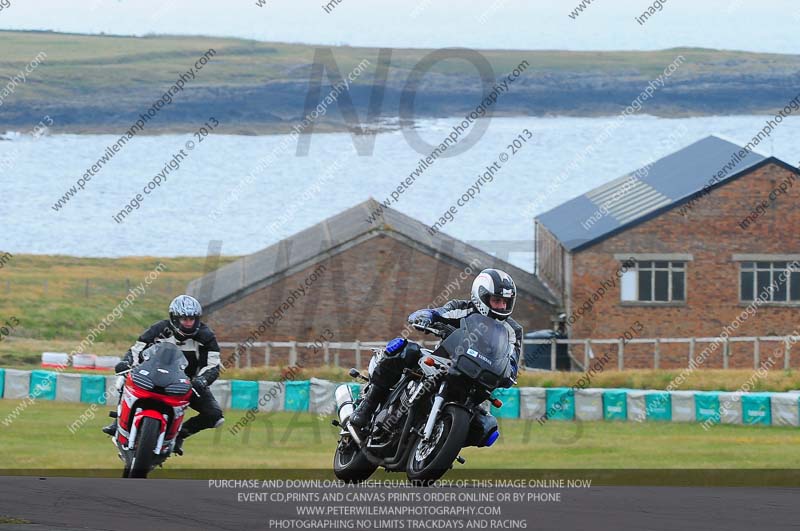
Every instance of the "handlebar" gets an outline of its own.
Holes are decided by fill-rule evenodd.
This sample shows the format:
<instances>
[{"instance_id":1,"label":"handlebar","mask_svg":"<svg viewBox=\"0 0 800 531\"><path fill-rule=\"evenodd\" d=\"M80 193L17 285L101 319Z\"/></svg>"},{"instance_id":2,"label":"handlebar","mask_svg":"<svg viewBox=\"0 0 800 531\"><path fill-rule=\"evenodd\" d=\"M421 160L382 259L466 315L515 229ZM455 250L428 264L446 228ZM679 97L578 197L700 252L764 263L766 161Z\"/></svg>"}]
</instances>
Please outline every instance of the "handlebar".
<instances>
[{"instance_id":1,"label":"handlebar","mask_svg":"<svg viewBox=\"0 0 800 531\"><path fill-rule=\"evenodd\" d=\"M438 337L443 338L453 332L456 328L450 325L446 324L431 325L427 326L423 326L417 323L412 323L412 327L423 332L432 334Z\"/></svg>"},{"instance_id":2,"label":"handlebar","mask_svg":"<svg viewBox=\"0 0 800 531\"><path fill-rule=\"evenodd\" d=\"M423 326L417 323L412 323L412 327L418 330L435 335L440 336L441 336L441 331L433 328L429 326Z\"/></svg>"}]
</instances>

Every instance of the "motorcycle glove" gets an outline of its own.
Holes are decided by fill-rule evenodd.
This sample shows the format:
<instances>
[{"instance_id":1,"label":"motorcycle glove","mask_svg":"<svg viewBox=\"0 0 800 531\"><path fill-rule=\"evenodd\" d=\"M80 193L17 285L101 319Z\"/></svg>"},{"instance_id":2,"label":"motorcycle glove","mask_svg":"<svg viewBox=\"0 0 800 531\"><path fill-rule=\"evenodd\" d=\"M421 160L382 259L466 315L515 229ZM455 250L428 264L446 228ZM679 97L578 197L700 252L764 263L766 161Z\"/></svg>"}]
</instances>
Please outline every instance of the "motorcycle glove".
<instances>
[{"instance_id":1,"label":"motorcycle glove","mask_svg":"<svg viewBox=\"0 0 800 531\"><path fill-rule=\"evenodd\" d=\"M130 370L131 368L130 364L126 361L121 361L115 365L115 373L117 374Z\"/></svg>"},{"instance_id":2,"label":"motorcycle glove","mask_svg":"<svg viewBox=\"0 0 800 531\"><path fill-rule=\"evenodd\" d=\"M203 391L208 388L208 384L204 377L195 377L192 381L192 387L199 393Z\"/></svg>"},{"instance_id":3,"label":"motorcycle glove","mask_svg":"<svg viewBox=\"0 0 800 531\"><path fill-rule=\"evenodd\" d=\"M515 380L517 376L518 372L518 362L515 356L511 356L510 358L511 378Z\"/></svg>"},{"instance_id":4,"label":"motorcycle glove","mask_svg":"<svg viewBox=\"0 0 800 531\"><path fill-rule=\"evenodd\" d=\"M435 310L427 309L423 309L414 312L408 316L408 322L411 324L416 324L426 328L441 317L439 313Z\"/></svg>"},{"instance_id":5,"label":"motorcycle glove","mask_svg":"<svg viewBox=\"0 0 800 531\"><path fill-rule=\"evenodd\" d=\"M509 358L510 364L507 372L508 374L502 379L500 383L500 387L507 388L512 387L517 384L516 378L518 373L518 369L517 360L513 356Z\"/></svg>"}]
</instances>

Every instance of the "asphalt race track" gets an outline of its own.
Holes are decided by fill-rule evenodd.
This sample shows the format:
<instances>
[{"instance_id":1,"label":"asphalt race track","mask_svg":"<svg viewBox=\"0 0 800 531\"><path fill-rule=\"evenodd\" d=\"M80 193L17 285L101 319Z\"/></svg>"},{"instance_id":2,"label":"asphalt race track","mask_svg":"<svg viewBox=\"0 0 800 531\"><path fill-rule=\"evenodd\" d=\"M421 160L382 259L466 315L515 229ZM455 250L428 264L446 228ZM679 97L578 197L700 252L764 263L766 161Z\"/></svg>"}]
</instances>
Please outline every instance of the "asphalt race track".
<instances>
[{"instance_id":1,"label":"asphalt race track","mask_svg":"<svg viewBox=\"0 0 800 531\"><path fill-rule=\"evenodd\" d=\"M237 489L212 489L206 480L135 480L88 478L0 477L0 515L27 520L30 524L0 524L0 530L37 531L43 529L70 530L188 530L209 529L239 530L246 529L270 529L269 519L298 519L295 503L251 503L237 500ZM525 520L528 529L703 530L797 529L800 524L800 489L785 488L697 487L594 487L564 491L559 503L507 504L503 509L502 518ZM438 488L437 492L468 492L463 488Z\"/></svg>"}]
</instances>

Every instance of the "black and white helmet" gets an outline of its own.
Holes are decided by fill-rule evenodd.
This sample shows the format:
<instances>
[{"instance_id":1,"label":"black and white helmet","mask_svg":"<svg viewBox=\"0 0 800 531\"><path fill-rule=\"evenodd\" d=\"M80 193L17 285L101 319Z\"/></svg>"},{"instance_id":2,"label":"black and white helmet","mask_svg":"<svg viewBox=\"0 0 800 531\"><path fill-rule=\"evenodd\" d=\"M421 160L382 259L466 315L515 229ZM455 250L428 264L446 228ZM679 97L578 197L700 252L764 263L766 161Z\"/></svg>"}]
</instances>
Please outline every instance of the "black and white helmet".
<instances>
[{"instance_id":1,"label":"black and white helmet","mask_svg":"<svg viewBox=\"0 0 800 531\"><path fill-rule=\"evenodd\" d=\"M500 320L504 320L512 314L516 299L517 290L512 278L506 272L496 269L484 269L476 278L473 283L471 293L471 301L481 314ZM494 310L489 303L492 296L499 297L506 300L506 310Z\"/></svg>"},{"instance_id":2,"label":"black and white helmet","mask_svg":"<svg viewBox=\"0 0 800 531\"><path fill-rule=\"evenodd\" d=\"M202 308L199 302L193 297L186 295L179 295L171 301L169 308L169 318L170 324L174 332L178 333L187 338L194 336L200 326L200 318L202 314ZM181 327L180 317L195 317L194 325L190 328Z\"/></svg>"}]
</instances>

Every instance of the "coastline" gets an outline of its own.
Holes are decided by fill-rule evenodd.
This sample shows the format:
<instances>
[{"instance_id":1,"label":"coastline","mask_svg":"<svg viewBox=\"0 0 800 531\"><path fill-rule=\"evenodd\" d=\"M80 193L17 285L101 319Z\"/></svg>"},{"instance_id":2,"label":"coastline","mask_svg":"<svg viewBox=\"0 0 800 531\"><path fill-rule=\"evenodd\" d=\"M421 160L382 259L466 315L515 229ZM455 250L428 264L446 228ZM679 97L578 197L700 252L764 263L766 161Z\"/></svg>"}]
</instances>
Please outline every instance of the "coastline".
<instances>
[{"instance_id":1,"label":"coastline","mask_svg":"<svg viewBox=\"0 0 800 531\"><path fill-rule=\"evenodd\" d=\"M226 126L222 131L213 134L240 136L267 136L288 134L302 119L276 122L237 123ZM669 108L634 114L638 116L650 116L663 119L674 119L743 116L769 116L774 114L774 109L737 109L737 112L726 113L698 112ZM118 124L83 124L72 126L55 126L48 128L48 135L121 135L130 127L130 123ZM506 112L493 114L493 118L612 118L618 116L619 112L598 111L593 113L579 112L558 112L538 114ZM150 126L147 130L136 136L160 136L193 133L197 128L196 123L176 122L167 124ZM397 118L384 119L372 122L362 121L360 126L366 129L368 133L390 133L403 129ZM323 121L314 124L313 132L321 134L350 132L351 128L345 123L338 121ZM15 124L7 124L0 121L0 141L11 141L3 136L19 133L28 128ZM436 115L420 116L419 120L436 120L459 119L464 117L455 113L448 115ZM414 129L420 126L416 123Z\"/></svg>"}]
</instances>

